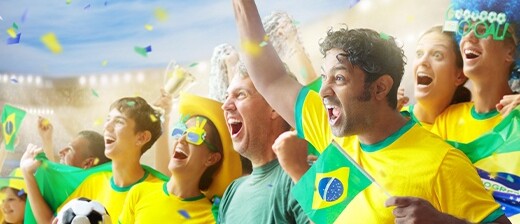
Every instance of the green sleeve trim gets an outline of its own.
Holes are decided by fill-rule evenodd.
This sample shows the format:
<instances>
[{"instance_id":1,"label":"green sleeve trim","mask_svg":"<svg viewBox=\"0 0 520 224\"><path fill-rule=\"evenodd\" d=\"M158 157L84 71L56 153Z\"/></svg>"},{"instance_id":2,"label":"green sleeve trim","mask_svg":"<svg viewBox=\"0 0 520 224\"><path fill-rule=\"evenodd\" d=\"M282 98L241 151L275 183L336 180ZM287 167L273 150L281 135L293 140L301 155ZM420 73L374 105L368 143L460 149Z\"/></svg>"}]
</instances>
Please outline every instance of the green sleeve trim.
<instances>
[{"instance_id":1,"label":"green sleeve trim","mask_svg":"<svg viewBox=\"0 0 520 224\"><path fill-rule=\"evenodd\" d=\"M303 112L303 108L305 101L306 97L310 91L308 87L304 86L300 91L296 100L295 111L294 109L295 115L294 113L295 120L295 124L298 138L306 139L305 138L303 130L303 116L302 118Z\"/></svg>"},{"instance_id":2,"label":"green sleeve trim","mask_svg":"<svg viewBox=\"0 0 520 224\"><path fill-rule=\"evenodd\" d=\"M322 81L321 77L319 77L307 85L305 86L311 90L319 93L320 89L322 85Z\"/></svg>"},{"instance_id":3,"label":"green sleeve trim","mask_svg":"<svg viewBox=\"0 0 520 224\"><path fill-rule=\"evenodd\" d=\"M136 182L124 187L120 187L115 184L113 176L110 178L110 182L111 188L115 191L120 192L124 192L128 191L135 185L142 182L148 177L150 173L146 170L145 169L145 174Z\"/></svg>"},{"instance_id":4,"label":"green sleeve trim","mask_svg":"<svg viewBox=\"0 0 520 224\"><path fill-rule=\"evenodd\" d=\"M499 114L498 110L495 109L485 113L479 113L475 110L475 106L473 105L471 108L471 115L474 119L479 120L483 120L491 118Z\"/></svg>"},{"instance_id":5,"label":"green sleeve trim","mask_svg":"<svg viewBox=\"0 0 520 224\"><path fill-rule=\"evenodd\" d=\"M501 208L502 207L499 207L484 219L481 223L492 223L500 217L504 215L505 215Z\"/></svg>"},{"instance_id":6,"label":"green sleeve trim","mask_svg":"<svg viewBox=\"0 0 520 224\"><path fill-rule=\"evenodd\" d=\"M407 123L396 132L392 134L388 137L385 139L377 143L373 144L364 144L360 143L360 145L363 151L368 152L373 152L377 151L386 147L397 140L399 138L416 124L411 118Z\"/></svg>"}]
</instances>

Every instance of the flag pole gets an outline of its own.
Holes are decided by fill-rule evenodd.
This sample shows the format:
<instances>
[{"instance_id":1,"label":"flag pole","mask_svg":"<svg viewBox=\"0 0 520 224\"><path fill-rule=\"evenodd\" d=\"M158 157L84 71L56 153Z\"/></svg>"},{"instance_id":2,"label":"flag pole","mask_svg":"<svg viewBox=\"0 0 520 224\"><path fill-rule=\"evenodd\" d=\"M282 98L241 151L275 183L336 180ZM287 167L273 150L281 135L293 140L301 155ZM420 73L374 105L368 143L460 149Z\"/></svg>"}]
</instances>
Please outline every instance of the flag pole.
<instances>
[{"instance_id":1,"label":"flag pole","mask_svg":"<svg viewBox=\"0 0 520 224\"><path fill-rule=\"evenodd\" d=\"M369 174L355 161L350 157L336 141L332 140L332 143L345 157L364 175L377 186L390 198L391 196L388 191L387 191Z\"/></svg>"}]
</instances>

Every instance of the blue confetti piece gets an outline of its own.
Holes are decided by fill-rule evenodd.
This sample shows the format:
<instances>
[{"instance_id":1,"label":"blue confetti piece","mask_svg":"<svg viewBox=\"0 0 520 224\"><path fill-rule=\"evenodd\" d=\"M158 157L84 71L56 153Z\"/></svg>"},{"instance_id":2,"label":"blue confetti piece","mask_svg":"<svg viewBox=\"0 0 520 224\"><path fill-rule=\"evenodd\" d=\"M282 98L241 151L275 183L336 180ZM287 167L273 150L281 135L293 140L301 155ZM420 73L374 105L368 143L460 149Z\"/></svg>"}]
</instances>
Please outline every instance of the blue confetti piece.
<instances>
[{"instance_id":1,"label":"blue confetti piece","mask_svg":"<svg viewBox=\"0 0 520 224\"><path fill-rule=\"evenodd\" d=\"M18 80L14 77L10 79L11 83L16 84L18 83Z\"/></svg>"},{"instance_id":2,"label":"blue confetti piece","mask_svg":"<svg viewBox=\"0 0 520 224\"><path fill-rule=\"evenodd\" d=\"M104 6L107 6L108 2L109 1L105 1L104 4Z\"/></svg>"},{"instance_id":3,"label":"blue confetti piece","mask_svg":"<svg viewBox=\"0 0 520 224\"><path fill-rule=\"evenodd\" d=\"M90 4L89 4L85 6L84 9L85 10L89 9L91 6Z\"/></svg>"},{"instance_id":4,"label":"blue confetti piece","mask_svg":"<svg viewBox=\"0 0 520 224\"><path fill-rule=\"evenodd\" d=\"M183 210L178 210L179 213L186 219L190 219L190 216L187 211Z\"/></svg>"},{"instance_id":5,"label":"blue confetti piece","mask_svg":"<svg viewBox=\"0 0 520 224\"><path fill-rule=\"evenodd\" d=\"M22 15L21 18L21 22L24 23L26 19L28 11L28 9L26 9Z\"/></svg>"},{"instance_id":6,"label":"blue confetti piece","mask_svg":"<svg viewBox=\"0 0 520 224\"><path fill-rule=\"evenodd\" d=\"M17 195L20 197L25 194L25 193L24 189L20 189L22 190L18 191Z\"/></svg>"},{"instance_id":7,"label":"blue confetti piece","mask_svg":"<svg viewBox=\"0 0 520 224\"><path fill-rule=\"evenodd\" d=\"M14 44L18 44L20 41L21 33L18 33L16 37L14 38L8 37L6 41L6 44L9 45Z\"/></svg>"},{"instance_id":8,"label":"blue confetti piece","mask_svg":"<svg viewBox=\"0 0 520 224\"><path fill-rule=\"evenodd\" d=\"M269 187L273 187L273 185L271 184L266 185Z\"/></svg>"},{"instance_id":9,"label":"blue confetti piece","mask_svg":"<svg viewBox=\"0 0 520 224\"><path fill-rule=\"evenodd\" d=\"M149 46L145 47L146 52L149 52L147 53L152 52L152 48L150 44Z\"/></svg>"}]
</instances>

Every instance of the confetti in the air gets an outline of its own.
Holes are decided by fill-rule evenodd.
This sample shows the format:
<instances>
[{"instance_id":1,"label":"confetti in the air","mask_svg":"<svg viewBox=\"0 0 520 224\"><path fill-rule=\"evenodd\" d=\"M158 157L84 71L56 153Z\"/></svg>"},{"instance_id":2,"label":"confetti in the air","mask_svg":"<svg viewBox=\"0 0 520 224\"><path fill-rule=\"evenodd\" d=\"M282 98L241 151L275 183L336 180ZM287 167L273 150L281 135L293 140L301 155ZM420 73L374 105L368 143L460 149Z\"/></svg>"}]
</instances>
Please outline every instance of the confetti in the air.
<instances>
[{"instance_id":1,"label":"confetti in the air","mask_svg":"<svg viewBox=\"0 0 520 224\"><path fill-rule=\"evenodd\" d=\"M108 2L109 1L105 1L104 4L104 6L107 6Z\"/></svg>"},{"instance_id":2,"label":"confetti in the air","mask_svg":"<svg viewBox=\"0 0 520 224\"><path fill-rule=\"evenodd\" d=\"M13 77L10 79L11 83L16 84L18 83L18 80L14 77Z\"/></svg>"},{"instance_id":3,"label":"confetti in the air","mask_svg":"<svg viewBox=\"0 0 520 224\"><path fill-rule=\"evenodd\" d=\"M0 15L0 20L4 21L3 20L3 19Z\"/></svg>"},{"instance_id":4,"label":"confetti in the air","mask_svg":"<svg viewBox=\"0 0 520 224\"><path fill-rule=\"evenodd\" d=\"M134 106L136 102L134 101L128 101L127 104L128 106L133 107Z\"/></svg>"},{"instance_id":5,"label":"confetti in the air","mask_svg":"<svg viewBox=\"0 0 520 224\"><path fill-rule=\"evenodd\" d=\"M55 34L51 32L46 34L41 37L41 40L48 49L52 52L56 54L62 52L62 48Z\"/></svg>"},{"instance_id":6,"label":"confetti in the air","mask_svg":"<svg viewBox=\"0 0 520 224\"><path fill-rule=\"evenodd\" d=\"M21 22L24 23L27 17L28 9L26 9L22 15L21 18Z\"/></svg>"},{"instance_id":7,"label":"confetti in the air","mask_svg":"<svg viewBox=\"0 0 520 224\"><path fill-rule=\"evenodd\" d=\"M255 44L254 42L250 41L243 41L241 45L242 49L246 52L245 53L255 56L259 54L261 50L259 44Z\"/></svg>"},{"instance_id":8,"label":"confetti in the air","mask_svg":"<svg viewBox=\"0 0 520 224\"><path fill-rule=\"evenodd\" d=\"M154 13L155 18L159 21L166 21L168 18L168 14L166 10L162 8L157 8Z\"/></svg>"},{"instance_id":9,"label":"confetti in the air","mask_svg":"<svg viewBox=\"0 0 520 224\"><path fill-rule=\"evenodd\" d=\"M148 53L152 51L151 45L148 46L144 48L137 46L134 47L134 51L144 57L147 57Z\"/></svg>"},{"instance_id":10,"label":"confetti in the air","mask_svg":"<svg viewBox=\"0 0 520 224\"><path fill-rule=\"evenodd\" d=\"M97 118L94 122L94 126L98 126L102 124L103 122L103 118Z\"/></svg>"},{"instance_id":11,"label":"confetti in the air","mask_svg":"<svg viewBox=\"0 0 520 224\"><path fill-rule=\"evenodd\" d=\"M153 30L153 26L149 24L146 24L144 27L146 30L151 31Z\"/></svg>"},{"instance_id":12,"label":"confetti in the air","mask_svg":"<svg viewBox=\"0 0 520 224\"><path fill-rule=\"evenodd\" d=\"M193 63L188 66L190 67L194 67L198 65L198 63L196 62Z\"/></svg>"},{"instance_id":13,"label":"confetti in the air","mask_svg":"<svg viewBox=\"0 0 520 224\"><path fill-rule=\"evenodd\" d=\"M101 63L101 65L104 66L102 67L107 66L108 62L107 60L103 60Z\"/></svg>"},{"instance_id":14,"label":"confetti in the air","mask_svg":"<svg viewBox=\"0 0 520 224\"><path fill-rule=\"evenodd\" d=\"M92 5L88 4L84 7L84 10L86 10L90 8L91 6Z\"/></svg>"},{"instance_id":15,"label":"confetti in the air","mask_svg":"<svg viewBox=\"0 0 520 224\"><path fill-rule=\"evenodd\" d=\"M186 210L178 210L179 213L186 219L190 219L190 216Z\"/></svg>"},{"instance_id":16,"label":"confetti in the air","mask_svg":"<svg viewBox=\"0 0 520 224\"><path fill-rule=\"evenodd\" d=\"M259 45L261 47L263 47L267 45L268 43L266 41L262 41Z\"/></svg>"},{"instance_id":17,"label":"confetti in the air","mask_svg":"<svg viewBox=\"0 0 520 224\"><path fill-rule=\"evenodd\" d=\"M12 28L13 28L17 31L19 29L18 25L14 22L13 21Z\"/></svg>"},{"instance_id":18,"label":"confetti in the air","mask_svg":"<svg viewBox=\"0 0 520 224\"><path fill-rule=\"evenodd\" d=\"M158 120L156 116L152 114L150 114L150 118L152 122L156 122Z\"/></svg>"},{"instance_id":19,"label":"confetti in the air","mask_svg":"<svg viewBox=\"0 0 520 224\"><path fill-rule=\"evenodd\" d=\"M99 158L96 157L93 162L93 165L97 165L99 162Z\"/></svg>"},{"instance_id":20,"label":"confetti in the air","mask_svg":"<svg viewBox=\"0 0 520 224\"><path fill-rule=\"evenodd\" d=\"M98 93L93 89L91 89L92 95L96 96L94 97L99 97Z\"/></svg>"},{"instance_id":21,"label":"confetti in the air","mask_svg":"<svg viewBox=\"0 0 520 224\"><path fill-rule=\"evenodd\" d=\"M71 0L66 0L66 4L69 5L71 2Z\"/></svg>"},{"instance_id":22,"label":"confetti in the air","mask_svg":"<svg viewBox=\"0 0 520 224\"><path fill-rule=\"evenodd\" d=\"M381 32L380 35L381 38L385 40L387 40L391 37L385 33Z\"/></svg>"},{"instance_id":23,"label":"confetti in the air","mask_svg":"<svg viewBox=\"0 0 520 224\"><path fill-rule=\"evenodd\" d=\"M8 37L8 40L7 38L6 42L8 45L14 44L18 44L20 41L21 33L18 33L15 38Z\"/></svg>"},{"instance_id":24,"label":"confetti in the air","mask_svg":"<svg viewBox=\"0 0 520 224\"><path fill-rule=\"evenodd\" d=\"M7 30L7 34L12 38L16 38L17 34L15 29L11 27L12 28L8 28Z\"/></svg>"}]
</instances>

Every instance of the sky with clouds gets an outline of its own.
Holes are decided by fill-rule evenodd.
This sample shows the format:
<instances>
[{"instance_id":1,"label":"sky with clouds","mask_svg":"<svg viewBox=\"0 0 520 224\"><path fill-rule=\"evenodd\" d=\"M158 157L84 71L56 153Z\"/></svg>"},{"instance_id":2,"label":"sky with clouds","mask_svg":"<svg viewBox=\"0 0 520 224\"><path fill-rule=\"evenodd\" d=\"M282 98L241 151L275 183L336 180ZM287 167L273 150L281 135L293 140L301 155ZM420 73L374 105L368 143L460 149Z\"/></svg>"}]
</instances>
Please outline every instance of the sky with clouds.
<instances>
[{"instance_id":1,"label":"sky with clouds","mask_svg":"<svg viewBox=\"0 0 520 224\"><path fill-rule=\"evenodd\" d=\"M237 46L238 38L231 4L231 0L143 0L139 1L125 0L48 0L44 1L24 0L0 0L0 73L15 74L32 74L60 78L88 74L121 71L133 69L165 67L172 58L180 64L188 65L196 61L209 59L215 46L224 43L230 43ZM357 0L259 0L257 2L262 18L276 10L287 11L301 26L330 14L349 7ZM41 36L53 31L64 50L58 54L52 53L40 40ZM18 30L21 34L20 44L6 45L6 39L10 37L7 31L15 22L18 26ZM152 51L146 58L134 52L134 46L144 47L152 45ZM166 11L167 17L164 21L154 16L158 10ZM145 29L146 23L154 27L151 31Z\"/></svg>"}]
</instances>

